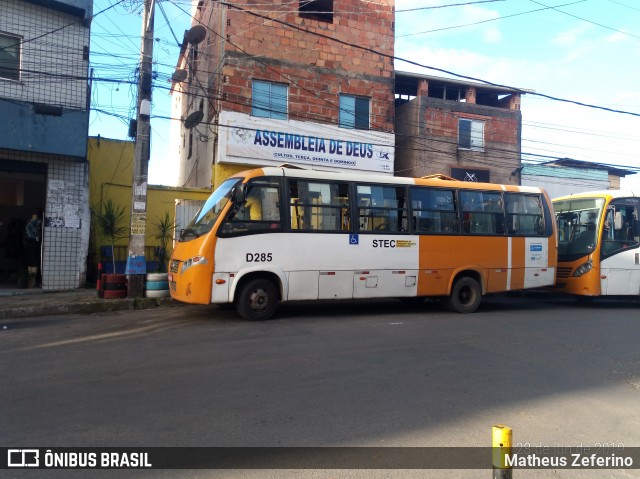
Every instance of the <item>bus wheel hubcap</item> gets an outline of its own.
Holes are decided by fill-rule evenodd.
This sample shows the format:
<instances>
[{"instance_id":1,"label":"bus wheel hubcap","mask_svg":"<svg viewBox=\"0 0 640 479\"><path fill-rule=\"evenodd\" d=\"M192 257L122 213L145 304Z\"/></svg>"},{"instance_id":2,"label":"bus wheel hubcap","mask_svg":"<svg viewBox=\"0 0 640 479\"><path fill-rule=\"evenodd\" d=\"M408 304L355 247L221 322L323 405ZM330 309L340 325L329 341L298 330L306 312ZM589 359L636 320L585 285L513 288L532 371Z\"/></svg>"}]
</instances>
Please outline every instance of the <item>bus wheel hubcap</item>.
<instances>
[{"instance_id":1,"label":"bus wheel hubcap","mask_svg":"<svg viewBox=\"0 0 640 479\"><path fill-rule=\"evenodd\" d=\"M269 297L267 293L263 290L255 290L250 296L250 305L253 310L262 310L266 308L269 302Z\"/></svg>"},{"instance_id":2,"label":"bus wheel hubcap","mask_svg":"<svg viewBox=\"0 0 640 479\"><path fill-rule=\"evenodd\" d=\"M473 301L473 292L468 288L463 288L460 292L459 296L462 303L466 305Z\"/></svg>"}]
</instances>

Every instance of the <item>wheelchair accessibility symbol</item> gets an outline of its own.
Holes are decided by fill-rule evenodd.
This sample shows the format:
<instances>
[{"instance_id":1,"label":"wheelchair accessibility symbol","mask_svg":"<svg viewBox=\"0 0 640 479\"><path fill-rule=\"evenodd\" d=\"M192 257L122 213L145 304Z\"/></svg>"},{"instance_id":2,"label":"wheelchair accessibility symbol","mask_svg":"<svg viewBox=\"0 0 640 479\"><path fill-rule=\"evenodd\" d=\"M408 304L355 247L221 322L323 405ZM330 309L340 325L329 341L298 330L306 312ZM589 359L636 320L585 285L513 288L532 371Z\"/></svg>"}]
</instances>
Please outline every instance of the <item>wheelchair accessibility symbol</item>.
<instances>
[{"instance_id":1,"label":"wheelchair accessibility symbol","mask_svg":"<svg viewBox=\"0 0 640 479\"><path fill-rule=\"evenodd\" d=\"M350 234L349 237L349 244L352 245L358 245L359 243L359 235L357 234Z\"/></svg>"}]
</instances>

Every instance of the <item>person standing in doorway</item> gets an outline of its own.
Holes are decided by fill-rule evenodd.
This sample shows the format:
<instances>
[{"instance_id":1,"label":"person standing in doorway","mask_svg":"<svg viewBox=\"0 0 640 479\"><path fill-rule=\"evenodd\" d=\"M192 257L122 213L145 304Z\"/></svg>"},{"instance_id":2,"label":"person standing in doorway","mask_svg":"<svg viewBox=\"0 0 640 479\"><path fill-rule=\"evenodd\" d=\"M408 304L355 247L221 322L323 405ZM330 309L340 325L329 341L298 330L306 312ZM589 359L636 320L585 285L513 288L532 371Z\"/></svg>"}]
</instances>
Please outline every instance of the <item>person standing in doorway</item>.
<instances>
[{"instance_id":1,"label":"person standing in doorway","mask_svg":"<svg viewBox=\"0 0 640 479\"><path fill-rule=\"evenodd\" d=\"M31 217L26 226L26 251L28 271L28 287L33 289L36 285L40 264L41 256L42 222L39 214L34 213Z\"/></svg>"}]
</instances>

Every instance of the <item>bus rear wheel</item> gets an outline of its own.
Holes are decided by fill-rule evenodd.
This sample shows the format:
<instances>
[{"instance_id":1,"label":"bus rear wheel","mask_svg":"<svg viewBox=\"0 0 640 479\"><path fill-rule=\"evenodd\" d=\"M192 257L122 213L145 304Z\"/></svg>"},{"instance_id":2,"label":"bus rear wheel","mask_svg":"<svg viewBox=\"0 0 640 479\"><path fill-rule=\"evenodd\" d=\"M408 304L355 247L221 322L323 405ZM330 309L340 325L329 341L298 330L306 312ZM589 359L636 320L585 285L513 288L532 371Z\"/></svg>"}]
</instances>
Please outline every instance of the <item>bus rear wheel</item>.
<instances>
[{"instance_id":1,"label":"bus rear wheel","mask_svg":"<svg viewBox=\"0 0 640 479\"><path fill-rule=\"evenodd\" d=\"M271 281L261 278L251 280L242 286L236 301L236 308L239 315L246 320L255 321L267 320L273 315L278 305L278 294L275 286Z\"/></svg>"},{"instance_id":2,"label":"bus rear wheel","mask_svg":"<svg viewBox=\"0 0 640 479\"><path fill-rule=\"evenodd\" d=\"M477 309L481 301L481 288L479 283L474 279L470 277L462 277L455 282L451 291L451 294L445 300L445 305L449 310L461 313L472 313Z\"/></svg>"}]
</instances>

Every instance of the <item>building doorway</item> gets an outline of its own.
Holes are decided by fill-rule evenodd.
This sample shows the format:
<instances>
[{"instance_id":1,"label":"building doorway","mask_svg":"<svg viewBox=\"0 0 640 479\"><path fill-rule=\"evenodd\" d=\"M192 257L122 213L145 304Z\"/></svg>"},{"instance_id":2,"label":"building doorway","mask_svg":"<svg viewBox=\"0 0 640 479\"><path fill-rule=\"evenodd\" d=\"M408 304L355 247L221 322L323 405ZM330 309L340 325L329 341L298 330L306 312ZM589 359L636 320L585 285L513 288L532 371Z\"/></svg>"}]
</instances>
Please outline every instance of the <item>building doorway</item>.
<instances>
[{"instance_id":1,"label":"building doorway","mask_svg":"<svg viewBox=\"0 0 640 479\"><path fill-rule=\"evenodd\" d=\"M47 165L43 163L13 160L0 160L0 288L5 290L26 287L28 278L27 251L25 239L26 225L32 215L44 211L46 198ZM37 275L41 275L41 267ZM41 284L39 276L37 284Z\"/></svg>"}]
</instances>

